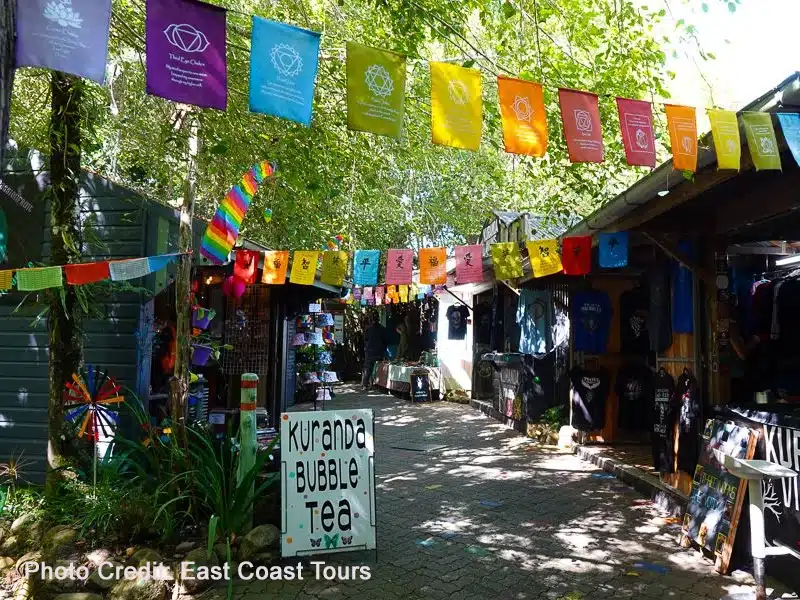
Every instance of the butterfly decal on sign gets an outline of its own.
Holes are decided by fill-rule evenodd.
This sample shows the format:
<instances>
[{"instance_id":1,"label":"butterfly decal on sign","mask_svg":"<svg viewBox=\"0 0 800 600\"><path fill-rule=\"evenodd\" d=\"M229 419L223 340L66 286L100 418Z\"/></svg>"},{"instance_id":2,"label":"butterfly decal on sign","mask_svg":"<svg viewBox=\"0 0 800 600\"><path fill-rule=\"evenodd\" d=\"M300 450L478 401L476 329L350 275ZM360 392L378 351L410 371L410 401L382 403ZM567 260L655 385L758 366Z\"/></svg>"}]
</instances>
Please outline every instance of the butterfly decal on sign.
<instances>
[{"instance_id":1,"label":"butterfly decal on sign","mask_svg":"<svg viewBox=\"0 0 800 600\"><path fill-rule=\"evenodd\" d=\"M353 536L342 536L341 540L343 545L347 545L351 544Z\"/></svg>"},{"instance_id":2,"label":"butterfly decal on sign","mask_svg":"<svg viewBox=\"0 0 800 600\"><path fill-rule=\"evenodd\" d=\"M339 539L339 535L338 533L333 536L324 535L325 541L325 548L327 549L332 548L336 548L338 544Z\"/></svg>"},{"instance_id":3,"label":"butterfly decal on sign","mask_svg":"<svg viewBox=\"0 0 800 600\"><path fill-rule=\"evenodd\" d=\"M314 547L320 547L320 546L322 539L323 538L315 538L317 539L310 538L310 542L313 548Z\"/></svg>"}]
</instances>

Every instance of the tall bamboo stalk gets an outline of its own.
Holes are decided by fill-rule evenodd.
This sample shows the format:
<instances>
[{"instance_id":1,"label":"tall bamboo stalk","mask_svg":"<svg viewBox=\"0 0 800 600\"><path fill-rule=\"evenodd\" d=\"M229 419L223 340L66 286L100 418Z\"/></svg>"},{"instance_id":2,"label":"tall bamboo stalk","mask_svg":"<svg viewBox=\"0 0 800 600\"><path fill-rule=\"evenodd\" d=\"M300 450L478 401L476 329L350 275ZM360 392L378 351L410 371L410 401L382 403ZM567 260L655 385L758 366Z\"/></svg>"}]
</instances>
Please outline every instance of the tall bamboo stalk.
<instances>
[{"instance_id":1,"label":"tall bamboo stalk","mask_svg":"<svg viewBox=\"0 0 800 600\"><path fill-rule=\"evenodd\" d=\"M16 2L12 0L0 2L0 178L2 174L2 169L5 164L5 150L9 135L9 123L15 70L16 10Z\"/></svg>"}]
</instances>

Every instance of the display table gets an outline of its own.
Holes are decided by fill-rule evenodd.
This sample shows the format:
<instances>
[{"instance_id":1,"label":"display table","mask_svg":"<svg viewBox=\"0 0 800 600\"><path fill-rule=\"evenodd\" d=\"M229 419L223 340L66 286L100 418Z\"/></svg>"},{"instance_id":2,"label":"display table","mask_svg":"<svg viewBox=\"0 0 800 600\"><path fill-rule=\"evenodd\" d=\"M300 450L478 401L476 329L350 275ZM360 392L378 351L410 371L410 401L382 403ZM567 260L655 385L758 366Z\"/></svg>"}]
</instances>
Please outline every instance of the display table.
<instances>
[{"instance_id":1,"label":"display table","mask_svg":"<svg viewBox=\"0 0 800 600\"><path fill-rule=\"evenodd\" d=\"M392 363L388 361L383 361L376 364L375 385L389 391L404 394L411 394L411 376L414 371L423 370L427 372L433 397L438 400L445 394L444 383L439 368L415 364Z\"/></svg>"}]
</instances>

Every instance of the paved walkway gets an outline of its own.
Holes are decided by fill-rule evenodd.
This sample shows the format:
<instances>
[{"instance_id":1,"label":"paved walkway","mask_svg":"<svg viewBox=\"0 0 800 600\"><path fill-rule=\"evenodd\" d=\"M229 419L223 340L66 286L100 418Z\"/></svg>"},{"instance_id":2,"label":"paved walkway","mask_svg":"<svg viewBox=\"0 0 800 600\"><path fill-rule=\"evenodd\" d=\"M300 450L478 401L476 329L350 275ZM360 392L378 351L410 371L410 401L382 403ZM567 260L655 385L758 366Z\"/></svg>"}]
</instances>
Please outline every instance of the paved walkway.
<instances>
[{"instance_id":1,"label":"paved walkway","mask_svg":"<svg viewBox=\"0 0 800 600\"><path fill-rule=\"evenodd\" d=\"M329 564L368 564L373 575L369 581L343 581L262 582L236 585L233 596L239 600L274 597L303 599L316 598L390 599L400 598L588 600L610 598L695 600L701 598L719 599L726 594L748 590L745 574L725 578L714 573L712 564L695 551L681 550L676 542L680 527L661 516L655 507L621 482L603 477L597 468L571 454L536 447L526 438L466 406L443 403L413 405L383 394L340 393L326 408L375 408L376 428L377 501L379 554L376 564L374 554L324 556ZM445 447L422 452L392 448L419 443ZM222 598L221 590L215 589L203 597Z\"/></svg>"}]
</instances>

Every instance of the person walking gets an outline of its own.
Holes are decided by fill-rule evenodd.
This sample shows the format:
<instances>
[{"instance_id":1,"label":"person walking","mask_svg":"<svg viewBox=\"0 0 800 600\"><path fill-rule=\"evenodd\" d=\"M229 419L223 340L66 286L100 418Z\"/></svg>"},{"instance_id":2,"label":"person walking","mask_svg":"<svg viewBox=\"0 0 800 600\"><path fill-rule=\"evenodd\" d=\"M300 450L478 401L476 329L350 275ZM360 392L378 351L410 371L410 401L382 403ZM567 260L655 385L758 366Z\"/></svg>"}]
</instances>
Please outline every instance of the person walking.
<instances>
[{"instance_id":1,"label":"person walking","mask_svg":"<svg viewBox=\"0 0 800 600\"><path fill-rule=\"evenodd\" d=\"M375 316L368 317L367 326L364 332L364 359L362 379L362 388L367 389L371 386L373 373L376 363L384 358L386 351L386 333L385 329L377 320Z\"/></svg>"}]
</instances>

